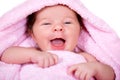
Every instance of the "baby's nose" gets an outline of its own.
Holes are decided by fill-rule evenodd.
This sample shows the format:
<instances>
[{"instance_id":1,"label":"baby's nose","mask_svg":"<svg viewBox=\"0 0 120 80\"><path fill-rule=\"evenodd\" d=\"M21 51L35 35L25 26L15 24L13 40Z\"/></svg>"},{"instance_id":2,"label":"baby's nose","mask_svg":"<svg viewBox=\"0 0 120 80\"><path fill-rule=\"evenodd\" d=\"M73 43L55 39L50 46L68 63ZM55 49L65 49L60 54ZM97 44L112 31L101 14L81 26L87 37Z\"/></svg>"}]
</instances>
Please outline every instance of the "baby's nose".
<instances>
[{"instance_id":1,"label":"baby's nose","mask_svg":"<svg viewBox=\"0 0 120 80\"><path fill-rule=\"evenodd\" d=\"M63 31L64 30L62 25L58 25L54 26L54 31Z\"/></svg>"}]
</instances>

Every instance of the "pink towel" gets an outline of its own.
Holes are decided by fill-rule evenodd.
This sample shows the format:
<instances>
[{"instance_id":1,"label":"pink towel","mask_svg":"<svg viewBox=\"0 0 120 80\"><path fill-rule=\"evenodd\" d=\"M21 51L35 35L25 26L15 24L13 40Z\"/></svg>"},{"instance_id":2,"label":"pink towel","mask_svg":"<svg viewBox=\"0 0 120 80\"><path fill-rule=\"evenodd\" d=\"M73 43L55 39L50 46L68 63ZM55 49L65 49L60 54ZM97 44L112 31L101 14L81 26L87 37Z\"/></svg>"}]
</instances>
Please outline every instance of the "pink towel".
<instances>
[{"instance_id":1,"label":"pink towel","mask_svg":"<svg viewBox=\"0 0 120 80\"><path fill-rule=\"evenodd\" d=\"M78 46L81 49L91 54L97 58L100 61L113 67L114 70L116 75L116 80L120 80L120 40L118 36L116 34L105 22L94 15L88 10L87 10L81 2L80 0L26 0L25 2L20 5L16 7L12 10L3 15L0 19L0 42L1 40L0 49L0 56L1 56L3 51L10 46L16 45L20 46L29 47L34 46L34 42L31 39L31 38L25 36L25 29L26 17L30 14L34 12L39 10L44 7L47 6L58 4L64 4L66 5L81 15L84 20L84 23L87 30L83 30L79 39ZM0 80L19 80L22 75L21 73L23 69L27 69L23 67L25 66L6 64L4 62L0 62ZM29 66L31 66L32 65L26 64ZM67 80L66 78L65 80Z\"/></svg>"}]
</instances>

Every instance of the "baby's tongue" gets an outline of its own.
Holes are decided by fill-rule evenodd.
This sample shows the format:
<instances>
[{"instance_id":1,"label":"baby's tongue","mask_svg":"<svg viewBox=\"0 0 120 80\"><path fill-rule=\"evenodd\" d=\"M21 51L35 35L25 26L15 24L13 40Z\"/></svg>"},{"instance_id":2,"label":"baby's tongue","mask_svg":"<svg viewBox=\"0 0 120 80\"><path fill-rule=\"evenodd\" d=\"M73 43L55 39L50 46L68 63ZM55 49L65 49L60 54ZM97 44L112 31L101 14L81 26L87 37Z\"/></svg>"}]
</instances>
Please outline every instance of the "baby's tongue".
<instances>
[{"instance_id":1,"label":"baby's tongue","mask_svg":"<svg viewBox=\"0 0 120 80\"><path fill-rule=\"evenodd\" d=\"M64 41L61 39L55 39L51 41L52 45L52 46L57 47L62 47L64 45Z\"/></svg>"}]
</instances>

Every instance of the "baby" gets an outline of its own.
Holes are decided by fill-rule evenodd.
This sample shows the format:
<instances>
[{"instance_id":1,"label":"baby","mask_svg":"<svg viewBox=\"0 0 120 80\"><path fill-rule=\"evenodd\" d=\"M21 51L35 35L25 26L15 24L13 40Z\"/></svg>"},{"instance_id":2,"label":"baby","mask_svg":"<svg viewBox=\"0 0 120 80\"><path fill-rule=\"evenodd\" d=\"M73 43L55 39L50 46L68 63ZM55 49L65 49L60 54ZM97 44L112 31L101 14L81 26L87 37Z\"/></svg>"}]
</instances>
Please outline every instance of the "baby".
<instances>
[{"instance_id":1,"label":"baby","mask_svg":"<svg viewBox=\"0 0 120 80\"><path fill-rule=\"evenodd\" d=\"M36 43L38 47L32 48L16 47L11 47L5 50L1 58L1 60L7 63L20 64L30 63L30 62L38 64L40 67L44 68L56 65L58 62L59 58L57 55L47 51L55 50L54 51L58 50L63 51L61 50L67 51L74 52L75 49L77 45L81 30L84 28L84 23L83 25L82 18L76 12L72 10L68 7L64 5L55 5L53 6L49 6L44 8L39 11L32 14L28 16L27 25L27 31ZM83 56L87 61L88 62L82 63L74 64L68 67L67 73L71 75L71 74L76 78L82 80L88 80L92 77L93 77L98 80L114 80L114 78L115 78L113 69L109 66L105 64L101 63L94 58L94 57L89 54L85 52L79 52L75 54L79 54Z\"/></svg>"}]
</instances>

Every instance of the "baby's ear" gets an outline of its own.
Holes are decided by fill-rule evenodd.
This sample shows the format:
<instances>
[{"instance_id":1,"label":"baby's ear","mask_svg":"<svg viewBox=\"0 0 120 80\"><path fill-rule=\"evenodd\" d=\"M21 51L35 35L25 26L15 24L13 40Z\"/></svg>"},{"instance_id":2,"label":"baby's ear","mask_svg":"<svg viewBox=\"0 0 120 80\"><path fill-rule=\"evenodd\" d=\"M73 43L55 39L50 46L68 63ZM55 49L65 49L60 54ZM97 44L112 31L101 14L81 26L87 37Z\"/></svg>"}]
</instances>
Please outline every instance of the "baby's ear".
<instances>
[{"instance_id":1,"label":"baby's ear","mask_svg":"<svg viewBox=\"0 0 120 80\"><path fill-rule=\"evenodd\" d=\"M25 33L26 33L27 36L31 36L32 31L29 29L27 29Z\"/></svg>"},{"instance_id":2,"label":"baby's ear","mask_svg":"<svg viewBox=\"0 0 120 80\"><path fill-rule=\"evenodd\" d=\"M34 35L32 30L28 29L27 31L27 35L33 38L34 38Z\"/></svg>"},{"instance_id":3,"label":"baby's ear","mask_svg":"<svg viewBox=\"0 0 120 80\"><path fill-rule=\"evenodd\" d=\"M35 42L37 42L33 32L31 30L29 34Z\"/></svg>"},{"instance_id":4,"label":"baby's ear","mask_svg":"<svg viewBox=\"0 0 120 80\"><path fill-rule=\"evenodd\" d=\"M32 30L28 29L28 33L31 37L31 34L33 34Z\"/></svg>"},{"instance_id":5,"label":"baby's ear","mask_svg":"<svg viewBox=\"0 0 120 80\"><path fill-rule=\"evenodd\" d=\"M34 37L33 30L32 32L30 29L28 33L30 37L31 36L33 39Z\"/></svg>"},{"instance_id":6,"label":"baby's ear","mask_svg":"<svg viewBox=\"0 0 120 80\"><path fill-rule=\"evenodd\" d=\"M83 26L80 26L80 32L83 28Z\"/></svg>"}]
</instances>

